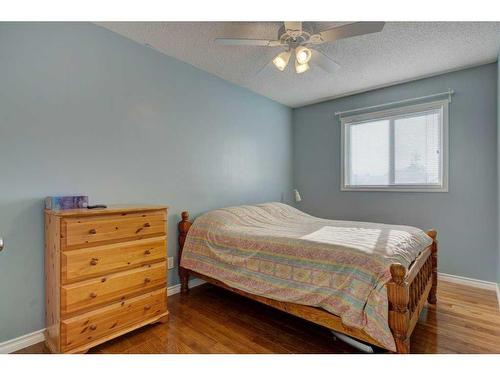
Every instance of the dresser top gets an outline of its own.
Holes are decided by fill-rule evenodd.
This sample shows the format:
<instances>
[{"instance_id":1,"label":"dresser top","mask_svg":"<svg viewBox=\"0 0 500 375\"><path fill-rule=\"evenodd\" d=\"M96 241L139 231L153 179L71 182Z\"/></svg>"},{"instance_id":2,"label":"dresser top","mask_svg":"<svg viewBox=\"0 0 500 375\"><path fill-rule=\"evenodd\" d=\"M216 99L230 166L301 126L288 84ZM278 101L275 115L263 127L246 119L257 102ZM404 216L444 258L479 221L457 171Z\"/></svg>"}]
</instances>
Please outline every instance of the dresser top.
<instances>
[{"instance_id":1,"label":"dresser top","mask_svg":"<svg viewBox=\"0 0 500 375\"><path fill-rule=\"evenodd\" d=\"M146 211L163 210L168 209L168 206L160 205L111 205L104 209L89 209L85 208L81 209L50 210L45 210L45 212L55 216L66 217L71 217L92 215L96 215L113 214L120 213L139 212Z\"/></svg>"}]
</instances>

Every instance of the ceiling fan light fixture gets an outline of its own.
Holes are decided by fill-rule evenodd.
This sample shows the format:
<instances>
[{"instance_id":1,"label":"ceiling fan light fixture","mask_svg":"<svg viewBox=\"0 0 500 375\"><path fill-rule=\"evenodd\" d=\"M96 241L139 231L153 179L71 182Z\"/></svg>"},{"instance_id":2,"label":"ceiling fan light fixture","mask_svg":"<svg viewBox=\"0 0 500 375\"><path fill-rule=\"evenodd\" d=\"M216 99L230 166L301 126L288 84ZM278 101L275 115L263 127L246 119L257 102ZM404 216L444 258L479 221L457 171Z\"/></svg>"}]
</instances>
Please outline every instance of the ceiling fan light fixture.
<instances>
[{"instance_id":1,"label":"ceiling fan light fixture","mask_svg":"<svg viewBox=\"0 0 500 375\"><path fill-rule=\"evenodd\" d=\"M300 47L297 47L295 52L296 58L296 62L297 60L299 64L307 64L310 60L312 56L312 51L308 48L303 46L298 46Z\"/></svg>"},{"instance_id":2,"label":"ceiling fan light fixture","mask_svg":"<svg viewBox=\"0 0 500 375\"><path fill-rule=\"evenodd\" d=\"M287 66L290 59L291 54L290 51L284 51L280 53L273 59L273 64L275 65L278 70L283 71L286 67Z\"/></svg>"},{"instance_id":3,"label":"ceiling fan light fixture","mask_svg":"<svg viewBox=\"0 0 500 375\"><path fill-rule=\"evenodd\" d=\"M300 63L296 60L295 63L295 69L297 74L300 74L305 72L309 70L310 68L309 64L307 63L302 64Z\"/></svg>"}]
</instances>

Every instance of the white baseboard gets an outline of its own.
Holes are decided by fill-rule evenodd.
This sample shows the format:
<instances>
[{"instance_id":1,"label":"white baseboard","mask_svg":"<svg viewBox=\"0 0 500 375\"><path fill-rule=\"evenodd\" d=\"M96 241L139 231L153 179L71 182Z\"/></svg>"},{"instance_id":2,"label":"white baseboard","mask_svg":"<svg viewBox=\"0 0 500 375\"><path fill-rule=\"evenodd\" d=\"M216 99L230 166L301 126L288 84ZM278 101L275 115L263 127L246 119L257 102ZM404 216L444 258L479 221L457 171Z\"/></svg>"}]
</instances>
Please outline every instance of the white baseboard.
<instances>
[{"instance_id":1,"label":"white baseboard","mask_svg":"<svg viewBox=\"0 0 500 375\"><path fill-rule=\"evenodd\" d=\"M0 343L0 354L12 353L16 351L43 341L45 340L44 336L45 328L38 331L33 332L4 342Z\"/></svg>"},{"instance_id":2,"label":"white baseboard","mask_svg":"<svg viewBox=\"0 0 500 375\"><path fill-rule=\"evenodd\" d=\"M500 309L500 284L497 284L497 290L496 288L497 296L497 300L499 307L499 311Z\"/></svg>"},{"instance_id":3,"label":"white baseboard","mask_svg":"<svg viewBox=\"0 0 500 375\"><path fill-rule=\"evenodd\" d=\"M14 352L35 344L45 341L44 333L46 328L3 342L0 342L0 354L5 354ZM167 288L167 296L176 295L174 294L180 293L181 286L182 285L178 284ZM198 279L193 279L189 281L189 288L195 287L201 285L205 283L205 281Z\"/></svg>"},{"instance_id":4,"label":"white baseboard","mask_svg":"<svg viewBox=\"0 0 500 375\"><path fill-rule=\"evenodd\" d=\"M443 273L438 273L438 279L440 280L449 282L457 284L465 285L478 288L496 291L497 289L497 283L488 281L481 280L460 276Z\"/></svg>"},{"instance_id":5,"label":"white baseboard","mask_svg":"<svg viewBox=\"0 0 500 375\"><path fill-rule=\"evenodd\" d=\"M181 288L181 284L177 284L173 286L167 288L167 295L169 296L180 293ZM204 280L198 279L190 279L189 282L189 287L192 288L203 284L206 283Z\"/></svg>"}]
</instances>

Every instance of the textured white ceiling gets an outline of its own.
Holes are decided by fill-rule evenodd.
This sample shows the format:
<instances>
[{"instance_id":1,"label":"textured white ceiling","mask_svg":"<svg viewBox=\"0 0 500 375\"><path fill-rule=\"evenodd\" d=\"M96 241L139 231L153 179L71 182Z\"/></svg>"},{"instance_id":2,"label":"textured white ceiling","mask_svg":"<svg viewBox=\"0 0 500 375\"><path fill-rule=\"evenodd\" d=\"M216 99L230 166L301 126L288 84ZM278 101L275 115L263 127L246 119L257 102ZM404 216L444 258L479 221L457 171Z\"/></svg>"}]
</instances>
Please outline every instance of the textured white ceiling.
<instances>
[{"instance_id":1,"label":"textured white ceiling","mask_svg":"<svg viewBox=\"0 0 500 375\"><path fill-rule=\"evenodd\" d=\"M107 22L100 25L140 43L148 44L155 49L236 84L244 87L291 107L297 107L330 98L392 84L442 72L493 61L497 58L500 45L500 22L388 22L381 33L350 38L322 45L321 49L341 65L341 69L333 73L328 73L312 63L309 72L299 75L289 68L283 72L278 72L270 62L281 48L241 46L223 46L214 44L215 37L242 37L276 39L281 22L121 22L113 23ZM342 23L324 22L319 27L326 28Z\"/></svg>"}]
</instances>

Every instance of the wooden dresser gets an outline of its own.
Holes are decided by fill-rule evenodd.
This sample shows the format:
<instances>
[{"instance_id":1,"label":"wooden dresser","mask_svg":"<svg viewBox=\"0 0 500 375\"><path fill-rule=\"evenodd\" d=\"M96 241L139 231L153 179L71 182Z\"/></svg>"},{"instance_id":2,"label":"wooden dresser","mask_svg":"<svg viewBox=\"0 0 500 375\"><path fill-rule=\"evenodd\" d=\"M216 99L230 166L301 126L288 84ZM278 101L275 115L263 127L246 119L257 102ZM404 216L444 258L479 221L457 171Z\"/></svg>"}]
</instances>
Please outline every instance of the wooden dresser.
<instances>
[{"instance_id":1,"label":"wooden dresser","mask_svg":"<svg viewBox=\"0 0 500 375\"><path fill-rule=\"evenodd\" d=\"M46 342L51 351L57 353L82 353L94 346L142 326L160 321L164 322L168 318L166 292L167 269L166 258L167 208L163 206L130 206L95 210L83 209L54 211L45 210L45 267L46 289Z\"/></svg>"}]
</instances>

